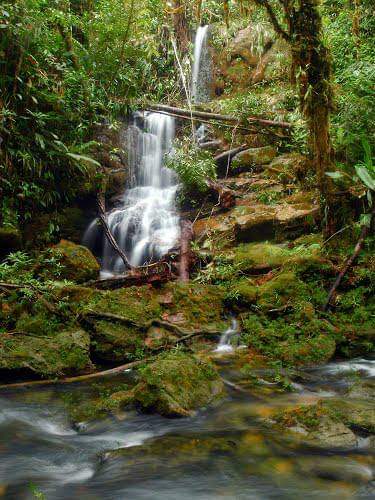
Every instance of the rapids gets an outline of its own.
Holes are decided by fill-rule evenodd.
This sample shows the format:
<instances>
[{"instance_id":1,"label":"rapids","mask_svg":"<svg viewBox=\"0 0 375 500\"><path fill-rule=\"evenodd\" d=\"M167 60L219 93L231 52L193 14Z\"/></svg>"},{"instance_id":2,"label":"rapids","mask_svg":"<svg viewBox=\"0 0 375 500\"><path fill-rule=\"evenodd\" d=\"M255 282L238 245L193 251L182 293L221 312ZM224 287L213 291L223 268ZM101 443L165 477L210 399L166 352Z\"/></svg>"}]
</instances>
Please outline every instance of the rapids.
<instances>
[{"instance_id":1,"label":"rapids","mask_svg":"<svg viewBox=\"0 0 375 500\"><path fill-rule=\"evenodd\" d=\"M124 411L102 419L71 422L67 409L74 407L77 411L86 401L95 398L95 383L24 390L3 390L0 397L0 498L15 500L42 498L58 500L78 498L86 500L151 499L255 499L374 499L374 453L367 439L359 434L357 446L349 449L322 449L291 442L269 429L262 427L254 416L257 412L298 402L304 403L324 397L340 396L353 376L353 370L364 379L370 379L375 360L360 360L343 363L335 363L305 371L307 382L298 385L295 392L279 394L276 390L266 398L255 397L249 393L231 392L226 400L217 407L200 411L195 417L172 420L153 415L142 415L132 411ZM128 380L131 374L126 374L102 382L107 388Z\"/></svg>"}]
</instances>

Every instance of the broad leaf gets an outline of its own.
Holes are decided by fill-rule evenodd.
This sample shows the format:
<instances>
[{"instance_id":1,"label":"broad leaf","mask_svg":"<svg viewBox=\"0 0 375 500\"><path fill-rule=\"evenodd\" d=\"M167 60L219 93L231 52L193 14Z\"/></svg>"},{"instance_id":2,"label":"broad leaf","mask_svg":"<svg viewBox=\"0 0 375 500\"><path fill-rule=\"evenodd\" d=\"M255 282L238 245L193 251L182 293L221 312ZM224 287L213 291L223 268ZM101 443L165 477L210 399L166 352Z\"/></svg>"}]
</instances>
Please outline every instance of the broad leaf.
<instances>
[{"instance_id":1,"label":"broad leaf","mask_svg":"<svg viewBox=\"0 0 375 500\"><path fill-rule=\"evenodd\" d=\"M374 190L375 192L375 178L371 175L366 167L356 165L355 168L356 172L358 176L361 180L370 190Z\"/></svg>"},{"instance_id":2,"label":"broad leaf","mask_svg":"<svg viewBox=\"0 0 375 500\"><path fill-rule=\"evenodd\" d=\"M326 175L334 179L339 179L343 177L343 174L342 173L338 171L333 171L335 172L326 172Z\"/></svg>"},{"instance_id":3,"label":"broad leaf","mask_svg":"<svg viewBox=\"0 0 375 500\"><path fill-rule=\"evenodd\" d=\"M67 155L73 158L78 161L81 161L88 162L100 167L101 166L99 162L90 157L83 155L76 154L72 153L67 153Z\"/></svg>"}]
</instances>

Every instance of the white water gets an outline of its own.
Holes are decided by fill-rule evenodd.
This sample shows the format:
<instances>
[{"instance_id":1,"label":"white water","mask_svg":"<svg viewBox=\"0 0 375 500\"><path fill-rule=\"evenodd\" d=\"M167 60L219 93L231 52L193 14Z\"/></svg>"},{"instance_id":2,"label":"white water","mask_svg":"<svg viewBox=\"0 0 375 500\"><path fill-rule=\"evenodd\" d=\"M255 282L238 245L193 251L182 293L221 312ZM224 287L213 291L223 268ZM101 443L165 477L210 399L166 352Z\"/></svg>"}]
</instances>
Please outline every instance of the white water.
<instances>
[{"instance_id":1,"label":"white water","mask_svg":"<svg viewBox=\"0 0 375 500\"><path fill-rule=\"evenodd\" d=\"M126 148L129 156L130 178L130 188L125 190L122 205L108 214L107 219L110 230L132 266L138 266L158 260L176 244L179 237L179 218L175 209L175 196L178 185L176 173L165 167L165 156L171 151L175 132L175 123L172 117L158 113L144 113L144 120L140 120L140 115L136 116L135 124L128 128ZM123 271L123 261L113 250L107 239L103 236L102 270L103 274L119 273ZM95 220L87 230L83 242L91 248L97 232L97 223Z\"/></svg>"},{"instance_id":2,"label":"white water","mask_svg":"<svg viewBox=\"0 0 375 500\"><path fill-rule=\"evenodd\" d=\"M199 26L196 33L194 44L194 54L192 76L192 85L191 85L192 101L195 103L203 102L209 99L209 83L211 67L211 63L208 48L208 35L209 25Z\"/></svg>"},{"instance_id":3,"label":"white water","mask_svg":"<svg viewBox=\"0 0 375 500\"><path fill-rule=\"evenodd\" d=\"M222 334L218 345L214 351L215 352L220 352L224 353L227 352L231 352L235 349L232 343L234 337L236 337L238 333L238 324L236 320L232 318L232 322L231 327L230 327Z\"/></svg>"}]
</instances>

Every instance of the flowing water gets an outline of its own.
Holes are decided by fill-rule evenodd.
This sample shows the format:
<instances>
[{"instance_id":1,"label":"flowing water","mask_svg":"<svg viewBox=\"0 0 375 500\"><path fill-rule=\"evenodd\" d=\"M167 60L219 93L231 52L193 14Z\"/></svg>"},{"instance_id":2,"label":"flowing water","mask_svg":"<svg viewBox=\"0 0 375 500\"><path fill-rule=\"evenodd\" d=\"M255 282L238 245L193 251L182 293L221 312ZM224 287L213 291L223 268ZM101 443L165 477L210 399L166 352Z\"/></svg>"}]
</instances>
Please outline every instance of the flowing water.
<instances>
[{"instance_id":1,"label":"flowing water","mask_svg":"<svg viewBox=\"0 0 375 500\"><path fill-rule=\"evenodd\" d=\"M212 62L208 44L209 30L209 25L199 26L196 33L194 44L194 55L193 59L192 82L191 86L192 102L195 103L207 102L210 98L210 88L212 68Z\"/></svg>"},{"instance_id":2,"label":"flowing water","mask_svg":"<svg viewBox=\"0 0 375 500\"><path fill-rule=\"evenodd\" d=\"M179 219L175 206L175 199L178 182L176 174L165 166L165 157L171 152L175 131L174 118L164 114L145 112L143 117L140 113L135 115L133 124L127 130L124 147L128 152L128 159L130 175L129 188L125 188L121 206L107 214L108 225L117 242L126 255L131 265L138 266L158 260L176 244L179 237ZM102 234L96 220L89 227L82 242L92 249L98 237L102 238L102 273L119 273L123 271L123 262Z\"/></svg>"},{"instance_id":3,"label":"flowing water","mask_svg":"<svg viewBox=\"0 0 375 500\"><path fill-rule=\"evenodd\" d=\"M370 379L375 366L374 360L359 359L343 363L334 363L305 372L309 381L297 387L295 393L281 394L276 391L263 398L247 393L232 392L218 407L200 411L194 418L171 419L125 411L110 417L72 424L66 409L73 407L79 411L86 401L95 398L98 383L0 392L0 498L15 500L38 498L69 500L79 498L84 500L153 499L167 500L254 499L369 499L375 496L374 471L374 455L367 438L359 436L357 445L349 449L322 449L287 440L281 435L261 426L254 415L276 407L285 407L289 404L314 402L317 398L342 397L344 389L353 379L353 371L363 379ZM130 373L102 382L108 388L127 381Z\"/></svg>"},{"instance_id":4,"label":"flowing water","mask_svg":"<svg viewBox=\"0 0 375 500\"><path fill-rule=\"evenodd\" d=\"M232 323L230 327L221 335L219 342L214 352L232 352L234 349L235 340L238 338L238 323L236 319L232 319Z\"/></svg>"}]
</instances>

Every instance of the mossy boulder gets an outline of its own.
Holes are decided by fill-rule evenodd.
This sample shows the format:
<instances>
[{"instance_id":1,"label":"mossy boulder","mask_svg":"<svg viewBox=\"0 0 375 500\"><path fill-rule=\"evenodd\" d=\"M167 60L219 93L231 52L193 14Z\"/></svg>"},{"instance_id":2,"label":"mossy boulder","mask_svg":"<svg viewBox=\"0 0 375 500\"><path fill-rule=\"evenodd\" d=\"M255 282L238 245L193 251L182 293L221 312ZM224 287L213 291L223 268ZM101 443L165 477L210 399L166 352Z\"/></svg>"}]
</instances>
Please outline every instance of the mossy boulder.
<instances>
[{"instance_id":1,"label":"mossy boulder","mask_svg":"<svg viewBox=\"0 0 375 500\"><path fill-rule=\"evenodd\" d=\"M294 271L284 271L272 279L262 284L259 288L259 294L258 305L264 310L266 310L283 307L289 304L295 305L297 301L306 300L309 296L307 287L296 275Z\"/></svg>"},{"instance_id":2,"label":"mossy boulder","mask_svg":"<svg viewBox=\"0 0 375 500\"><path fill-rule=\"evenodd\" d=\"M296 179L302 182L309 168L309 160L304 156L295 152L281 155L274 158L270 164L266 168L267 174L271 177L277 178L279 180L289 182Z\"/></svg>"},{"instance_id":3,"label":"mossy boulder","mask_svg":"<svg viewBox=\"0 0 375 500\"><path fill-rule=\"evenodd\" d=\"M265 242L267 243L259 243L241 244L236 248L234 256L234 262L243 272L268 270L274 268L281 267L287 262L290 257L290 252L286 249L280 246L272 244Z\"/></svg>"},{"instance_id":4,"label":"mossy boulder","mask_svg":"<svg viewBox=\"0 0 375 500\"><path fill-rule=\"evenodd\" d=\"M36 274L55 279L57 278L70 280L79 283L85 282L91 280L97 279L99 275L100 267L97 261L89 249L81 245L79 245L67 240L61 240L60 242L43 253L35 270Z\"/></svg>"},{"instance_id":5,"label":"mossy boulder","mask_svg":"<svg viewBox=\"0 0 375 500\"><path fill-rule=\"evenodd\" d=\"M312 405L303 405L279 411L271 417L271 421L274 427L280 431L288 431L298 439L320 447L333 447L337 448L346 447L353 447L357 445L357 439L355 435L351 430L341 419L339 414L333 409L327 406L322 400L317 403Z\"/></svg>"},{"instance_id":6,"label":"mossy boulder","mask_svg":"<svg viewBox=\"0 0 375 500\"><path fill-rule=\"evenodd\" d=\"M233 159L231 163L231 170L236 173L242 172L252 168L262 166L268 164L276 157L277 153L276 149L272 146L265 146L258 148L250 148L237 154Z\"/></svg>"},{"instance_id":7,"label":"mossy boulder","mask_svg":"<svg viewBox=\"0 0 375 500\"><path fill-rule=\"evenodd\" d=\"M93 323L93 329L90 334L93 354L101 360L112 362L121 362L133 360L139 357L143 357L145 347L145 340L146 332L133 326L106 320L100 320Z\"/></svg>"},{"instance_id":8,"label":"mossy boulder","mask_svg":"<svg viewBox=\"0 0 375 500\"><path fill-rule=\"evenodd\" d=\"M43 377L51 377L79 373L91 367L91 362L89 356L89 348L90 342L89 335L81 329L75 328L57 331L52 336L25 334L20 333L15 335L0 333L0 369L9 370L30 370Z\"/></svg>"},{"instance_id":9,"label":"mossy boulder","mask_svg":"<svg viewBox=\"0 0 375 500\"><path fill-rule=\"evenodd\" d=\"M16 228L8 227L0 227L0 258L4 257L8 254L15 251L19 250L21 247L21 235L20 231Z\"/></svg>"},{"instance_id":10,"label":"mossy boulder","mask_svg":"<svg viewBox=\"0 0 375 500\"><path fill-rule=\"evenodd\" d=\"M326 362L334 355L336 347L335 336L329 331L325 322L314 317L302 319L300 314L293 313L274 319L262 315L250 314L243 318L243 324L242 341L257 352L269 359L281 361L286 366L290 367L321 364Z\"/></svg>"},{"instance_id":11,"label":"mossy boulder","mask_svg":"<svg viewBox=\"0 0 375 500\"><path fill-rule=\"evenodd\" d=\"M159 356L156 360L140 370L140 381L134 389L134 402L144 411L156 412L166 417L182 417L191 416L197 410L225 396L224 384L211 364L201 361L190 355L180 352L171 352L167 354Z\"/></svg>"}]
</instances>

